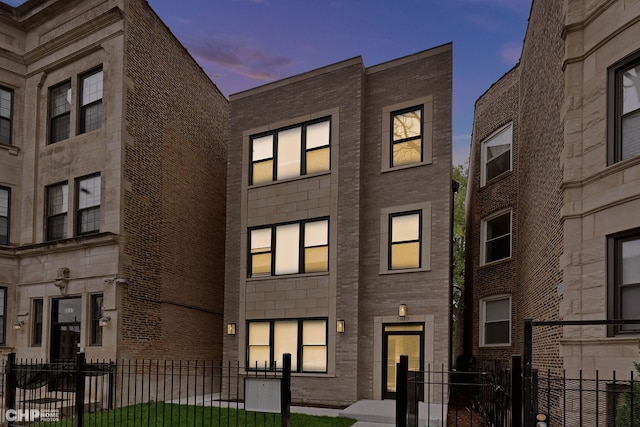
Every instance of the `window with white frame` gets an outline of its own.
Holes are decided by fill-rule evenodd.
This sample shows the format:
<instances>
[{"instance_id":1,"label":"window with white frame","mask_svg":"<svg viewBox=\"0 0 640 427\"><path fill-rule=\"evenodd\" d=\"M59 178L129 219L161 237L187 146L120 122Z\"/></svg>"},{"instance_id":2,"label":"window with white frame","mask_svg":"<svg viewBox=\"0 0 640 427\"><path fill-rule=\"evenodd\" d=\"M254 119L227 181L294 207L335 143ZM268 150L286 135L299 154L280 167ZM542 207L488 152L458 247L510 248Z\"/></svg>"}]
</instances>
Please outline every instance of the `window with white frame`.
<instances>
[{"instance_id":1,"label":"window with white frame","mask_svg":"<svg viewBox=\"0 0 640 427\"><path fill-rule=\"evenodd\" d=\"M481 148L482 152L481 185L484 185L493 179L498 177L511 170L511 157L513 133L513 126L510 122L509 124L501 128L482 141Z\"/></svg>"},{"instance_id":2,"label":"window with white frame","mask_svg":"<svg viewBox=\"0 0 640 427\"><path fill-rule=\"evenodd\" d=\"M248 321L247 369L269 370L281 369L283 365L283 353L291 353L291 368L293 372L327 372L327 319L321 319L289 319Z\"/></svg>"},{"instance_id":3,"label":"window with white frame","mask_svg":"<svg viewBox=\"0 0 640 427\"><path fill-rule=\"evenodd\" d=\"M483 265L511 257L512 235L512 213L510 209L509 211L501 212L483 220L481 225L482 229L481 256L481 264Z\"/></svg>"},{"instance_id":4,"label":"window with white frame","mask_svg":"<svg viewBox=\"0 0 640 427\"><path fill-rule=\"evenodd\" d=\"M62 239L67 238L67 223L68 201L68 183L63 183L47 187L46 216L46 241Z\"/></svg>"},{"instance_id":5,"label":"window with white frame","mask_svg":"<svg viewBox=\"0 0 640 427\"><path fill-rule=\"evenodd\" d=\"M12 129L13 107L13 91L7 88L0 87L0 143L7 144L12 144Z\"/></svg>"},{"instance_id":6,"label":"window with white frame","mask_svg":"<svg viewBox=\"0 0 640 427\"><path fill-rule=\"evenodd\" d=\"M272 225L250 229L249 234L249 277L270 276L303 273L326 272L329 267L328 259L329 247L329 219L313 219L299 222Z\"/></svg>"},{"instance_id":7,"label":"window with white frame","mask_svg":"<svg viewBox=\"0 0 640 427\"><path fill-rule=\"evenodd\" d=\"M511 295L500 295L480 300L480 342L482 346L498 346L511 344Z\"/></svg>"},{"instance_id":8,"label":"window with white frame","mask_svg":"<svg viewBox=\"0 0 640 427\"><path fill-rule=\"evenodd\" d=\"M330 118L324 118L252 136L250 140L250 185L258 185L276 181L330 170L330 143L331 123Z\"/></svg>"},{"instance_id":9,"label":"window with white frame","mask_svg":"<svg viewBox=\"0 0 640 427\"><path fill-rule=\"evenodd\" d=\"M99 231L100 221L101 180L100 174L82 178L77 180L77 190L76 235L82 235Z\"/></svg>"},{"instance_id":10,"label":"window with white frame","mask_svg":"<svg viewBox=\"0 0 640 427\"><path fill-rule=\"evenodd\" d=\"M102 68L92 71L80 77L80 103L79 126L79 133L83 133L92 131L101 127L102 119L103 76Z\"/></svg>"},{"instance_id":11,"label":"window with white frame","mask_svg":"<svg viewBox=\"0 0 640 427\"><path fill-rule=\"evenodd\" d=\"M7 245L9 242L9 223L10 201L10 189L8 188L0 187L0 245Z\"/></svg>"}]
</instances>

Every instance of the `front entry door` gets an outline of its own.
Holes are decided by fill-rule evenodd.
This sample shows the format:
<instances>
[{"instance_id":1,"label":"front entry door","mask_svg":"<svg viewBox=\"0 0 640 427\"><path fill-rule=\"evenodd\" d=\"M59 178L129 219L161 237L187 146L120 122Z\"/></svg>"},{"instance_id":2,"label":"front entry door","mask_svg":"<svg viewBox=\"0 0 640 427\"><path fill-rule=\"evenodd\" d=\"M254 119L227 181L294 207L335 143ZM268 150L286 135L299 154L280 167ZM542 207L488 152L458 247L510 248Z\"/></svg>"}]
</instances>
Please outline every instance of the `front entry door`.
<instances>
[{"instance_id":1,"label":"front entry door","mask_svg":"<svg viewBox=\"0 0 640 427\"><path fill-rule=\"evenodd\" d=\"M409 371L423 371L424 350L424 328L423 324L384 324L383 329L383 391L382 395L383 399L395 399L396 395L396 365L400 360L400 355L404 354L408 355Z\"/></svg>"},{"instance_id":2,"label":"front entry door","mask_svg":"<svg viewBox=\"0 0 640 427\"><path fill-rule=\"evenodd\" d=\"M56 299L52 300L51 351L50 357L52 362L75 360L77 354L79 350L80 336L81 330L82 302L80 297Z\"/></svg>"}]
</instances>

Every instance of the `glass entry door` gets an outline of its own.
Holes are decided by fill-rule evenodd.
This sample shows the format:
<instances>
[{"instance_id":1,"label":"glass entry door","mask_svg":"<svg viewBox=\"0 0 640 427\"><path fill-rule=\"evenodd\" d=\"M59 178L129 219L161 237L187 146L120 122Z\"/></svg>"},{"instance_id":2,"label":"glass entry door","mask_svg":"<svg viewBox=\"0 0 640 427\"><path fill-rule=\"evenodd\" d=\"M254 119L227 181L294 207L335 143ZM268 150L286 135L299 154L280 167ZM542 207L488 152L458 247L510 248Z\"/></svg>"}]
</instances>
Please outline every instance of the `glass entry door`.
<instances>
[{"instance_id":1,"label":"glass entry door","mask_svg":"<svg viewBox=\"0 0 640 427\"><path fill-rule=\"evenodd\" d=\"M82 306L82 301L80 297L56 299L52 300L51 351L50 357L52 362L74 360L79 350L81 328Z\"/></svg>"},{"instance_id":2,"label":"glass entry door","mask_svg":"<svg viewBox=\"0 0 640 427\"><path fill-rule=\"evenodd\" d=\"M400 355L404 354L408 355L409 371L423 371L424 350L424 328L423 324L388 324L383 326L383 391L382 395L383 399L395 399L396 395L396 365L400 360Z\"/></svg>"}]
</instances>

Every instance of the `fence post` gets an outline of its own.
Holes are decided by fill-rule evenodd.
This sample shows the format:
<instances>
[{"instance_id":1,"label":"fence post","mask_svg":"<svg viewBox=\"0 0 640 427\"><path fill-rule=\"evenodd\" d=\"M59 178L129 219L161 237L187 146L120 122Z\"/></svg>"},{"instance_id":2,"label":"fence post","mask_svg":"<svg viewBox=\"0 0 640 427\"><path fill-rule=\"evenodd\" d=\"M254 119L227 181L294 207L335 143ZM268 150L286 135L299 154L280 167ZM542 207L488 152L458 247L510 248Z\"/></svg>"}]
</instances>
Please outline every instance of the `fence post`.
<instances>
[{"instance_id":1,"label":"fence post","mask_svg":"<svg viewBox=\"0 0 640 427\"><path fill-rule=\"evenodd\" d=\"M524 419L523 426L528 427L532 425L532 417L533 413L532 404L532 354L533 352L532 347L533 319L524 319L524 359L523 363L524 375L524 392L523 396L524 402Z\"/></svg>"},{"instance_id":2,"label":"fence post","mask_svg":"<svg viewBox=\"0 0 640 427\"><path fill-rule=\"evenodd\" d=\"M512 427L518 427L522 426L522 408L523 404L522 397L522 359L520 355L512 355L511 380L511 388L510 392L511 396L511 401Z\"/></svg>"},{"instance_id":3,"label":"fence post","mask_svg":"<svg viewBox=\"0 0 640 427\"><path fill-rule=\"evenodd\" d=\"M15 364L16 358L16 354L12 352L8 354L6 369L6 379L5 402L5 419L6 417L6 411L10 409L16 409L16 396L17 380ZM14 424L13 420L6 419L6 427L13 427Z\"/></svg>"},{"instance_id":4,"label":"fence post","mask_svg":"<svg viewBox=\"0 0 640 427\"><path fill-rule=\"evenodd\" d=\"M287 353L283 353L283 371L281 383L281 427L290 427L290 414L291 392L291 354Z\"/></svg>"},{"instance_id":5,"label":"fence post","mask_svg":"<svg viewBox=\"0 0 640 427\"><path fill-rule=\"evenodd\" d=\"M85 353L80 351L77 355L75 370L75 418L74 427L84 427L84 410L85 388L85 375L86 371L85 366Z\"/></svg>"},{"instance_id":6,"label":"fence post","mask_svg":"<svg viewBox=\"0 0 640 427\"><path fill-rule=\"evenodd\" d=\"M396 423L396 427L407 427L407 404L408 370L408 355L400 355L400 361L396 365Z\"/></svg>"}]
</instances>

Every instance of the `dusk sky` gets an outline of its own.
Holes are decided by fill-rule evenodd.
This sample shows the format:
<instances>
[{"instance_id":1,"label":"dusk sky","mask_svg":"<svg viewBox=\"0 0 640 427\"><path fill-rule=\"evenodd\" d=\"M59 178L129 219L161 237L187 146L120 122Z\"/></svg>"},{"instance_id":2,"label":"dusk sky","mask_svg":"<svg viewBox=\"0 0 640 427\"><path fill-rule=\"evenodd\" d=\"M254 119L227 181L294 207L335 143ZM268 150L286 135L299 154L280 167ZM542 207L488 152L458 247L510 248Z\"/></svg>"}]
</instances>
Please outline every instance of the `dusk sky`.
<instances>
[{"instance_id":1,"label":"dusk sky","mask_svg":"<svg viewBox=\"0 0 640 427\"><path fill-rule=\"evenodd\" d=\"M368 67L453 41L453 163L467 162L473 120L474 101L519 60L532 0L182 0L149 0L152 7L208 74L225 96L360 55ZM14 5L21 1L3 0Z\"/></svg>"}]
</instances>

